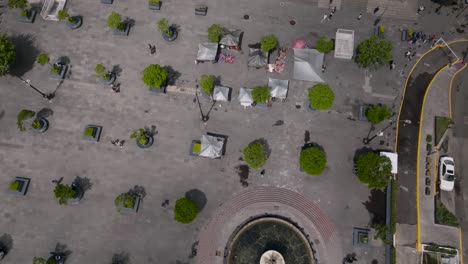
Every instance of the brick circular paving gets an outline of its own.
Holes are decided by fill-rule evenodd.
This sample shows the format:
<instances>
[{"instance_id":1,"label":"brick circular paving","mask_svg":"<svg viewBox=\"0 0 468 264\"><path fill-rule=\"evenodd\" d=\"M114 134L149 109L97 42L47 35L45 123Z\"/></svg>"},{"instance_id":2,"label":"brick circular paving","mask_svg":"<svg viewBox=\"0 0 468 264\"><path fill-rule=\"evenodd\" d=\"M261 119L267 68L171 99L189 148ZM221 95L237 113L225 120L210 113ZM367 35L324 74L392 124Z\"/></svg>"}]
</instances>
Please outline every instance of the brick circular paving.
<instances>
[{"instance_id":1,"label":"brick circular paving","mask_svg":"<svg viewBox=\"0 0 468 264\"><path fill-rule=\"evenodd\" d=\"M324 211L310 199L299 193L287 189L274 187L254 187L246 189L219 206L210 220L200 231L196 260L197 264L219 264L223 263L225 254L227 254L226 246L230 236L238 226L250 218L259 216L263 214L271 214L280 215L288 218L300 226L313 244L313 248L317 261L322 264L327 263L333 264L342 263L342 259L344 255L337 237L335 226L332 221Z\"/></svg>"}]
</instances>

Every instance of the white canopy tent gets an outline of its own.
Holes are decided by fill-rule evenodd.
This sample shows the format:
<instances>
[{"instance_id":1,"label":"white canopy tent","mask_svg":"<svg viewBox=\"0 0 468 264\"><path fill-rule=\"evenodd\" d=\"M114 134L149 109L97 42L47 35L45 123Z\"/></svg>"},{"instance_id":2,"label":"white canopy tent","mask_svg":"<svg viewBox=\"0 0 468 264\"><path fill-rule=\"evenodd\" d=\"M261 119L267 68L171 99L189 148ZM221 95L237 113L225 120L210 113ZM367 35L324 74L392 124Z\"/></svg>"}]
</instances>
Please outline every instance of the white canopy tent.
<instances>
[{"instance_id":1,"label":"white canopy tent","mask_svg":"<svg viewBox=\"0 0 468 264\"><path fill-rule=\"evenodd\" d=\"M224 140L223 138L206 135L201 136L201 146L199 156L201 156L211 158L218 158L222 156L222 152L224 145Z\"/></svg>"},{"instance_id":2,"label":"white canopy tent","mask_svg":"<svg viewBox=\"0 0 468 264\"><path fill-rule=\"evenodd\" d=\"M298 49L294 48L294 69L293 78L296 80L300 80L316 82L324 82L321 76L321 70L323 63L324 58L324 54L314 49Z\"/></svg>"},{"instance_id":3,"label":"white canopy tent","mask_svg":"<svg viewBox=\"0 0 468 264\"><path fill-rule=\"evenodd\" d=\"M226 34L222 37L219 43L219 44L231 47L239 46L240 41L240 37L242 33L242 31L238 30L228 30Z\"/></svg>"},{"instance_id":4,"label":"white canopy tent","mask_svg":"<svg viewBox=\"0 0 468 264\"><path fill-rule=\"evenodd\" d=\"M215 86L214 90L213 91L213 100L218 101L229 101L229 98L230 88L222 86Z\"/></svg>"},{"instance_id":5,"label":"white canopy tent","mask_svg":"<svg viewBox=\"0 0 468 264\"><path fill-rule=\"evenodd\" d=\"M59 21L58 16L58 12L64 9L66 2L66 0L45 0L42 7L41 13L40 13L43 18L43 19L48 20Z\"/></svg>"},{"instance_id":6,"label":"white canopy tent","mask_svg":"<svg viewBox=\"0 0 468 264\"><path fill-rule=\"evenodd\" d=\"M268 53L262 50L260 49L262 48L249 48L249 52L248 65L250 67L254 67L259 68L266 67L268 64Z\"/></svg>"},{"instance_id":7,"label":"white canopy tent","mask_svg":"<svg viewBox=\"0 0 468 264\"><path fill-rule=\"evenodd\" d=\"M335 43L334 58L352 59L354 51L354 30L338 29L336 33Z\"/></svg>"},{"instance_id":8,"label":"white canopy tent","mask_svg":"<svg viewBox=\"0 0 468 264\"><path fill-rule=\"evenodd\" d=\"M251 106L253 102L254 102L251 94L252 90L253 89L240 88L239 93L238 100L239 100L241 105L245 107L250 106Z\"/></svg>"},{"instance_id":9,"label":"white canopy tent","mask_svg":"<svg viewBox=\"0 0 468 264\"><path fill-rule=\"evenodd\" d=\"M396 174L398 173L398 155L397 153L387 152L380 152L380 156L385 156L389 158L391 162L392 166L392 168L391 173Z\"/></svg>"},{"instance_id":10,"label":"white canopy tent","mask_svg":"<svg viewBox=\"0 0 468 264\"><path fill-rule=\"evenodd\" d=\"M269 78L268 85L270 88L270 93L271 97L279 98L281 99L285 99L287 96L288 90L289 80L282 80L271 78Z\"/></svg>"},{"instance_id":11,"label":"white canopy tent","mask_svg":"<svg viewBox=\"0 0 468 264\"><path fill-rule=\"evenodd\" d=\"M197 60L200 61L215 61L218 49L218 43L200 43L199 46L197 56Z\"/></svg>"}]
</instances>

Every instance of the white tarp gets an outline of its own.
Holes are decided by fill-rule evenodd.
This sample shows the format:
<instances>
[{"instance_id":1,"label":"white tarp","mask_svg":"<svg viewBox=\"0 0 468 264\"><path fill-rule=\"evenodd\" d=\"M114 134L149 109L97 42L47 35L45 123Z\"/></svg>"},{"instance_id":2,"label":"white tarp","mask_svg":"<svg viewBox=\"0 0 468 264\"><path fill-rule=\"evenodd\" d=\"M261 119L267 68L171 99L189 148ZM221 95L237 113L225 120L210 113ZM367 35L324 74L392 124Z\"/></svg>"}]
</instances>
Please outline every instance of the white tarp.
<instances>
[{"instance_id":1,"label":"white tarp","mask_svg":"<svg viewBox=\"0 0 468 264\"><path fill-rule=\"evenodd\" d=\"M251 106L253 102L254 102L252 97L251 94L252 89L240 88L239 93L238 100L239 100L241 105L244 106Z\"/></svg>"},{"instance_id":2,"label":"white tarp","mask_svg":"<svg viewBox=\"0 0 468 264\"><path fill-rule=\"evenodd\" d=\"M224 139L207 135L203 135L201 138L201 147L199 155L200 156L212 158L217 158L222 156L222 151L224 144Z\"/></svg>"},{"instance_id":3,"label":"white tarp","mask_svg":"<svg viewBox=\"0 0 468 264\"><path fill-rule=\"evenodd\" d=\"M323 63L324 58L324 54L314 49L298 49L294 48L294 69L293 78L296 80L300 80L316 82L324 82L321 76L321 71Z\"/></svg>"},{"instance_id":4,"label":"white tarp","mask_svg":"<svg viewBox=\"0 0 468 264\"><path fill-rule=\"evenodd\" d=\"M249 53L248 66L257 68L266 67L268 64L268 54L269 53L265 52L259 48L249 48Z\"/></svg>"},{"instance_id":5,"label":"white tarp","mask_svg":"<svg viewBox=\"0 0 468 264\"><path fill-rule=\"evenodd\" d=\"M215 87L213 91L213 100L218 101L228 101L229 99L229 95L230 89L227 87L219 86L215 86Z\"/></svg>"},{"instance_id":6,"label":"white tarp","mask_svg":"<svg viewBox=\"0 0 468 264\"><path fill-rule=\"evenodd\" d=\"M224 45L230 47L235 46L239 46L240 38L242 31L238 30L229 30L221 39L219 43L219 44Z\"/></svg>"},{"instance_id":7,"label":"white tarp","mask_svg":"<svg viewBox=\"0 0 468 264\"><path fill-rule=\"evenodd\" d=\"M282 80L271 78L269 78L268 85L270 88L270 93L271 97L274 97L283 99L287 97L289 80Z\"/></svg>"},{"instance_id":8,"label":"white tarp","mask_svg":"<svg viewBox=\"0 0 468 264\"><path fill-rule=\"evenodd\" d=\"M197 60L202 61L214 61L216 58L217 53L218 49L218 43L200 43L199 46L197 56Z\"/></svg>"},{"instance_id":9,"label":"white tarp","mask_svg":"<svg viewBox=\"0 0 468 264\"><path fill-rule=\"evenodd\" d=\"M338 29L336 33L335 43L334 56L336 58L352 59L354 51L354 30Z\"/></svg>"},{"instance_id":10,"label":"white tarp","mask_svg":"<svg viewBox=\"0 0 468 264\"><path fill-rule=\"evenodd\" d=\"M390 171L394 174L397 174L398 172L398 155L396 153L388 152L380 152L380 156L385 156L389 158L391 162L392 166L392 170Z\"/></svg>"}]
</instances>

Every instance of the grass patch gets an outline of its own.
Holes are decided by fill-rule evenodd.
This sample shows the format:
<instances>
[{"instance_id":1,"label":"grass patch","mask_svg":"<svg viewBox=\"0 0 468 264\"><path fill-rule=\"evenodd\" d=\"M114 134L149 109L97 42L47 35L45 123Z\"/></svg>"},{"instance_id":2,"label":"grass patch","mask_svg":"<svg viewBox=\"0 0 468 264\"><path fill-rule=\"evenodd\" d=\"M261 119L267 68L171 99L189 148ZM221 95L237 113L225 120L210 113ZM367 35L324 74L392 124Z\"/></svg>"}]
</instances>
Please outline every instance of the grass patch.
<instances>
[{"instance_id":1,"label":"grass patch","mask_svg":"<svg viewBox=\"0 0 468 264\"><path fill-rule=\"evenodd\" d=\"M436 116L435 119L435 144L438 145L440 140L441 140L442 136L452 122L451 118L445 117Z\"/></svg>"},{"instance_id":2,"label":"grass patch","mask_svg":"<svg viewBox=\"0 0 468 264\"><path fill-rule=\"evenodd\" d=\"M458 227L459 225L458 220L455 215L448 210L445 206L440 199L440 197L436 197L435 200L435 222L438 224L451 226Z\"/></svg>"},{"instance_id":3,"label":"grass patch","mask_svg":"<svg viewBox=\"0 0 468 264\"><path fill-rule=\"evenodd\" d=\"M201 148L201 144L199 143L194 143L193 146L192 150L194 154L195 153L200 153Z\"/></svg>"},{"instance_id":4,"label":"grass patch","mask_svg":"<svg viewBox=\"0 0 468 264\"><path fill-rule=\"evenodd\" d=\"M91 127L87 127L86 129L85 127L84 135L88 137L93 137L95 132L95 128Z\"/></svg>"}]
</instances>

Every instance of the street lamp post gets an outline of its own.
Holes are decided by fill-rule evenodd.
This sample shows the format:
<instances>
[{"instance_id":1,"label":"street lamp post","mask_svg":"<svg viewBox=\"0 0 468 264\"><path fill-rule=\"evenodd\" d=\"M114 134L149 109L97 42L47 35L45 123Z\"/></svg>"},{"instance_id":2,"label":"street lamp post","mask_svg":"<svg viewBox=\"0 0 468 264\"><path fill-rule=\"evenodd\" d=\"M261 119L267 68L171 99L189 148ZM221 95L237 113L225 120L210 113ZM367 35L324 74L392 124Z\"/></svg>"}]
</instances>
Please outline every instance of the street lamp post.
<instances>
[{"instance_id":1,"label":"street lamp post","mask_svg":"<svg viewBox=\"0 0 468 264\"><path fill-rule=\"evenodd\" d=\"M366 145L368 144L374 139L378 136L381 136L386 129L390 128L393 124L394 121L392 120L390 120L389 124L378 132L373 136L371 138L367 137L363 139L363 143Z\"/></svg>"}]
</instances>

